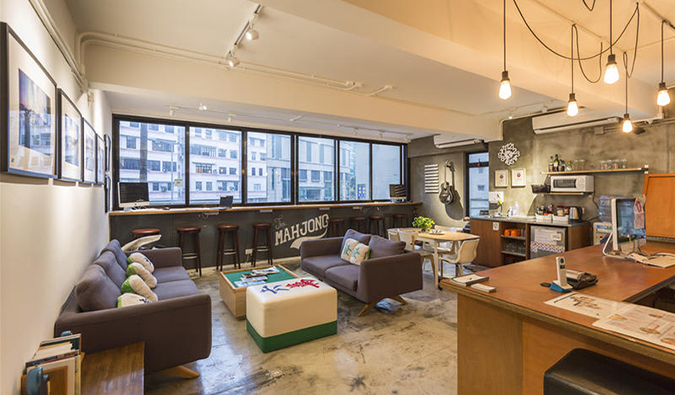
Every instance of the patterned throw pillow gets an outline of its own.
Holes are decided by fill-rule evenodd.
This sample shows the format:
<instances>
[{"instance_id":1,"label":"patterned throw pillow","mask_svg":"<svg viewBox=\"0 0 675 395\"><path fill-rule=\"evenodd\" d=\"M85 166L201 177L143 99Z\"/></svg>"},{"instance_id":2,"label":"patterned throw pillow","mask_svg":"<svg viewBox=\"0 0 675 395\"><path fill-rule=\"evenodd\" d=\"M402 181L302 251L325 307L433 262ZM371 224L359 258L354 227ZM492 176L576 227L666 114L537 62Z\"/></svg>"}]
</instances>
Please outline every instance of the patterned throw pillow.
<instances>
[{"instance_id":1,"label":"patterned throw pillow","mask_svg":"<svg viewBox=\"0 0 675 395\"><path fill-rule=\"evenodd\" d=\"M345 240L343 248L341 254L341 259L350 262L350 261L354 248L359 242L354 239L348 238L350 239Z\"/></svg>"},{"instance_id":2,"label":"patterned throw pillow","mask_svg":"<svg viewBox=\"0 0 675 395\"><path fill-rule=\"evenodd\" d=\"M349 261L354 264L359 265L363 261L368 259L370 255L370 248L364 244L358 243L353 249L353 251Z\"/></svg>"}]
</instances>

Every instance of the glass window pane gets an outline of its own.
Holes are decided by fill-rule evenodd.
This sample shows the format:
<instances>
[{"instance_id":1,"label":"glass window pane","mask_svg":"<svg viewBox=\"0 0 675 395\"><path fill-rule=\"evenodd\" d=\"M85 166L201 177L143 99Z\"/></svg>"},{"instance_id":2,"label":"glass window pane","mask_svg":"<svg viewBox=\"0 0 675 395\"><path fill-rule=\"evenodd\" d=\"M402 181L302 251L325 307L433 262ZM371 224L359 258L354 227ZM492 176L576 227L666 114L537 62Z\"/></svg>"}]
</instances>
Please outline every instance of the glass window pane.
<instances>
[{"instance_id":1,"label":"glass window pane","mask_svg":"<svg viewBox=\"0 0 675 395\"><path fill-rule=\"evenodd\" d=\"M155 124L119 121L119 182L149 182L149 197L151 205L162 205L185 204L185 195L184 180L185 162L184 158L185 148L185 127Z\"/></svg>"},{"instance_id":2,"label":"glass window pane","mask_svg":"<svg viewBox=\"0 0 675 395\"><path fill-rule=\"evenodd\" d=\"M487 152L480 152L482 153L477 153L469 154L468 158L468 162L471 163L489 162L489 153Z\"/></svg>"},{"instance_id":3,"label":"glass window pane","mask_svg":"<svg viewBox=\"0 0 675 395\"><path fill-rule=\"evenodd\" d=\"M487 210L489 206L488 196L489 192L489 167L469 167L469 189L468 216L475 216L480 215L480 210Z\"/></svg>"},{"instance_id":4,"label":"glass window pane","mask_svg":"<svg viewBox=\"0 0 675 395\"><path fill-rule=\"evenodd\" d=\"M370 200L370 143L346 141L340 141L340 178L341 182L340 187L340 200L346 201L353 200Z\"/></svg>"},{"instance_id":5,"label":"glass window pane","mask_svg":"<svg viewBox=\"0 0 675 395\"><path fill-rule=\"evenodd\" d=\"M277 134L270 134L255 132L247 132L248 143L247 148L252 159L255 151L256 160L248 160L247 165L247 203L282 202L291 202L291 181L290 177L291 161L291 139L289 135ZM254 174L252 168L256 169Z\"/></svg>"},{"instance_id":6,"label":"glass window pane","mask_svg":"<svg viewBox=\"0 0 675 395\"><path fill-rule=\"evenodd\" d=\"M241 132L233 130L227 130L190 127L190 181L192 188L190 188L190 204L218 204L221 196L233 196L233 201L240 204L242 194L240 189L241 181L240 174L241 162L239 153L241 149Z\"/></svg>"},{"instance_id":7,"label":"glass window pane","mask_svg":"<svg viewBox=\"0 0 675 395\"><path fill-rule=\"evenodd\" d=\"M373 200L390 198L389 184L401 184L401 147L392 145L383 145L373 144Z\"/></svg>"},{"instance_id":8,"label":"glass window pane","mask_svg":"<svg viewBox=\"0 0 675 395\"><path fill-rule=\"evenodd\" d=\"M326 152L332 152L334 149L334 140L329 139L306 137L298 136L299 156L298 166L299 174L299 193L298 200L302 202L325 201L331 201L335 200L334 196L335 182L333 175L334 163L332 155L326 155Z\"/></svg>"}]
</instances>

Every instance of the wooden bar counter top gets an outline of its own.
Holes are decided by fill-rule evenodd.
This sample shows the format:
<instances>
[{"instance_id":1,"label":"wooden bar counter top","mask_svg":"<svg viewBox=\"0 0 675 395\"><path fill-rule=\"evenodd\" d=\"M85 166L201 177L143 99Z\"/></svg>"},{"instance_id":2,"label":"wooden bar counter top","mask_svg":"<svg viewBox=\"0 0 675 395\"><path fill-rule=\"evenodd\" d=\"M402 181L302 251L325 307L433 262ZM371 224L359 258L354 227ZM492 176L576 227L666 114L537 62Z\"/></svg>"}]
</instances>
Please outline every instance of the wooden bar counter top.
<instances>
[{"instance_id":1,"label":"wooden bar counter top","mask_svg":"<svg viewBox=\"0 0 675 395\"><path fill-rule=\"evenodd\" d=\"M595 318L545 304L549 300L562 295L539 284L556 279L555 256L548 256L478 272L491 278L482 284L497 287L496 292L488 294L474 289L453 284L447 279L441 280L441 287L458 293L458 394L490 393L511 394L543 394L543 373L574 348L588 349L670 377L675 378L675 351L658 345L591 326ZM634 303L675 281L675 267L664 269L602 255L602 246L592 246L564 253L567 268L597 274L598 284L576 292L618 301ZM675 245L650 243L643 249L648 252L675 252Z\"/></svg>"}]
</instances>

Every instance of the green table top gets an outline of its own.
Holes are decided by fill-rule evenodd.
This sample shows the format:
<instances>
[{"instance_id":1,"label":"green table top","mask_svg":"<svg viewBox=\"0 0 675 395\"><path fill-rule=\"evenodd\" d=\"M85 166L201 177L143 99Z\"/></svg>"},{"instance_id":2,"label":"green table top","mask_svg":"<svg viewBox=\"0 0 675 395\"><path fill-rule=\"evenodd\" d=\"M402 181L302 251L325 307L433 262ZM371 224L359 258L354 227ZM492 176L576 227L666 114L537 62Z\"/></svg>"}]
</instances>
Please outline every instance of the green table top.
<instances>
[{"instance_id":1,"label":"green table top","mask_svg":"<svg viewBox=\"0 0 675 395\"><path fill-rule=\"evenodd\" d=\"M270 283L292 279L296 278L282 269L278 268L280 273L268 274L265 283ZM237 281L241 280L242 275L250 273L255 269L250 270L228 273L223 273L233 286L235 288L243 288L236 285Z\"/></svg>"}]
</instances>

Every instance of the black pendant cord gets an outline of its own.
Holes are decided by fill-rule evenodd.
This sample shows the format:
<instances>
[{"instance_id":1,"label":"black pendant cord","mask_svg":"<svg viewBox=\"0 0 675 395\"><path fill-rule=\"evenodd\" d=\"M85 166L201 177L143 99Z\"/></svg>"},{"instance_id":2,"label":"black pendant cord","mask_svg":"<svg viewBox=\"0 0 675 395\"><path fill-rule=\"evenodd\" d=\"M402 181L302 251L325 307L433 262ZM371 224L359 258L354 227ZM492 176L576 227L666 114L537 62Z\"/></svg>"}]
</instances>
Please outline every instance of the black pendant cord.
<instances>
[{"instance_id":1,"label":"black pendant cord","mask_svg":"<svg viewBox=\"0 0 675 395\"><path fill-rule=\"evenodd\" d=\"M503 3L503 71L507 71L507 62L506 55L507 57L506 44L506 21L507 23L506 14L506 0L504 0Z\"/></svg>"},{"instance_id":2,"label":"black pendant cord","mask_svg":"<svg viewBox=\"0 0 675 395\"><path fill-rule=\"evenodd\" d=\"M628 114L628 81L631 75L628 72L628 68L626 60L627 60L627 53L623 52L624 65L626 73L625 84L625 113Z\"/></svg>"},{"instance_id":3,"label":"black pendant cord","mask_svg":"<svg viewBox=\"0 0 675 395\"><path fill-rule=\"evenodd\" d=\"M589 11L593 11L594 8L596 3L596 0L593 0L593 2L591 6L588 5L586 1L587 0L582 0L582 1L585 6Z\"/></svg>"},{"instance_id":4,"label":"black pendant cord","mask_svg":"<svg viewBox=\"0 0 675 395\"><path fill-rule=\"evenodd\" d=\"M612 23L613 19L612 16L613 12L612 11L613 6L612 8L613 1L611 0L609 2L609 41L610 45L609 49L610 55L613 54L612 32Z\"/></svg>"},{"instance_id":5,"label":"black pendant cord","mask_svg":"<svg viewBox=\"0 0 675 395\"><path fill-rule=\"evenodd\" d=\"M570 48L571 66L571 92L573 95L574 91L574 33L576 28L576 24L573 24L572 26L570 40Z\"/></svg>"},{"instance_id":6,"label":"black pendant cord","mask_svg":"<svg viewBox=\"0 0 675 395\"><path fill-rule=\"evenodd\" d=\"M594 79L589 78L584 69L583 64L581 61L580 49L579 40L579 33L576 25L573 25L572 27L576 34L577 59L579 64L580 70L582 74L587 81L591 83L595 83L599 82L602 77L602 57L598 55L598 77ZM603 44L601 41L600 46L600 53L603 53Z\"/></svg>"},{"instance_id":7,"label":"black pendant cord","mask_svg":"<svg viewBox=\"0 0 675 395\"><path fill-rule=\"evenodd\" d=\"M665 82L664 79L664 25L666 22L664 19L661 24L661 83Z\"/></svg>"}]
</instances>

